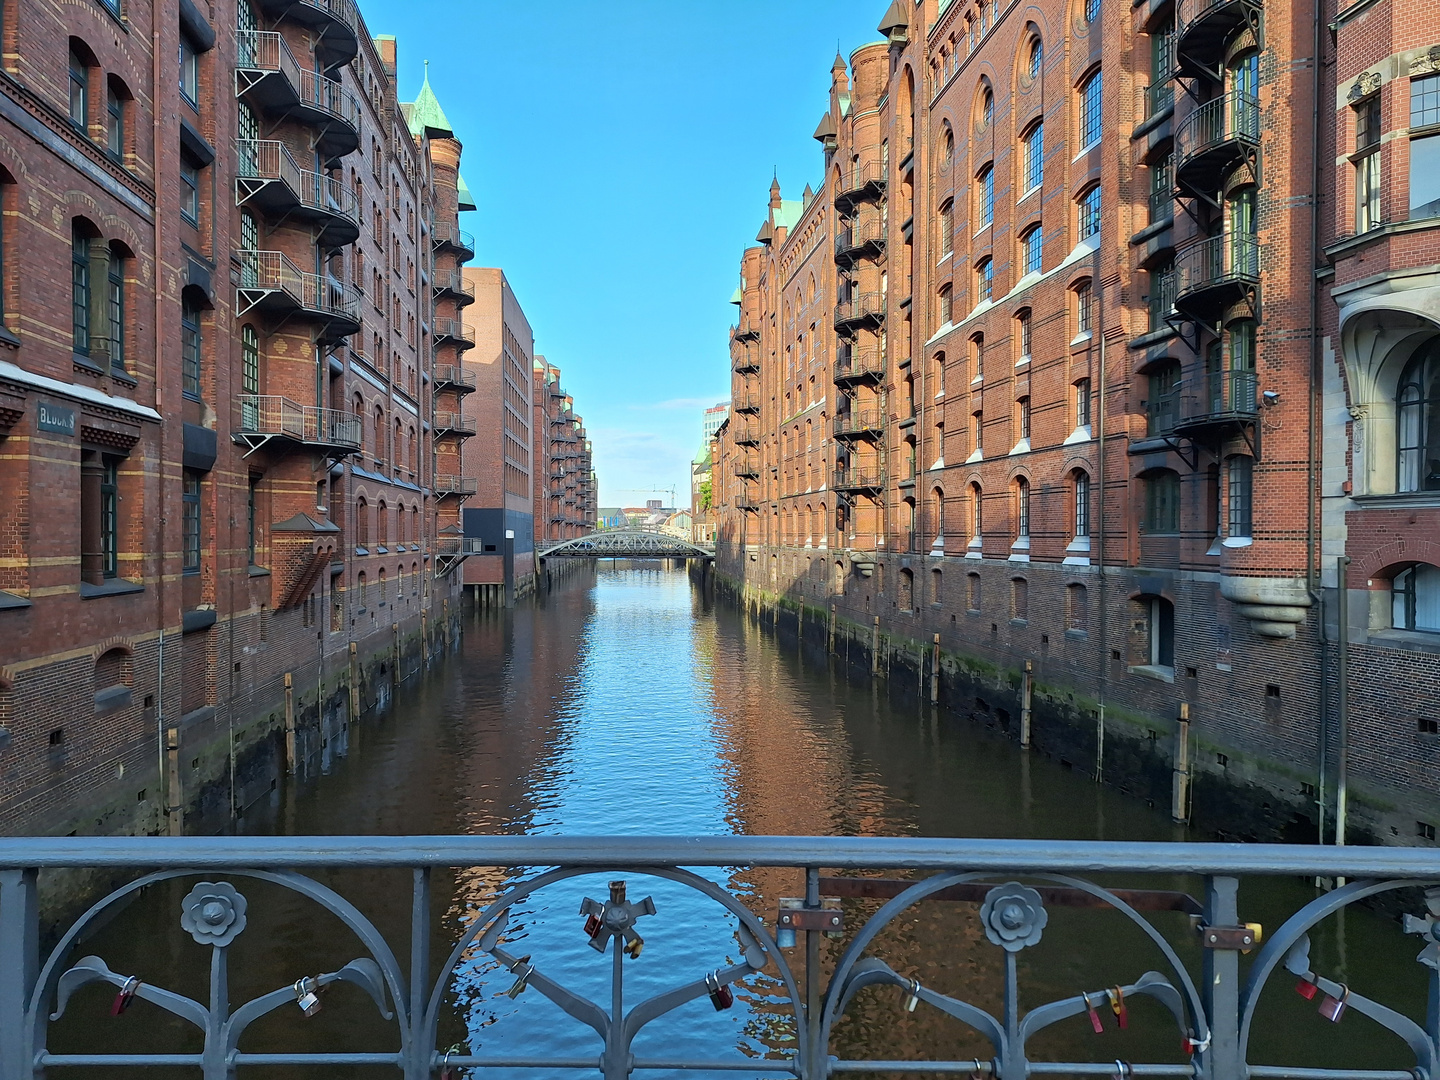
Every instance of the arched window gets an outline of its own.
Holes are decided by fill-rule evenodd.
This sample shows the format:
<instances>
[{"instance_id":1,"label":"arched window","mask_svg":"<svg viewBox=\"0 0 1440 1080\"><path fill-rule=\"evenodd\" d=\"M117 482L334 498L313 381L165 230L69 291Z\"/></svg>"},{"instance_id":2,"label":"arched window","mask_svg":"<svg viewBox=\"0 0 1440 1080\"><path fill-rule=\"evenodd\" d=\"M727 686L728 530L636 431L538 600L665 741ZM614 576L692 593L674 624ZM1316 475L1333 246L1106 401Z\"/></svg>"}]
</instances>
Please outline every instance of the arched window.
<instances>
[{"instance_id":1,"label":"arched window","mask_svg":"<svg viewBox=\"0 0 1440 1080\"><path fill-rule=\"evenodd\" d=\"M1170 469L1156 469L1142 475L1145 491L1145 515L1141 523L1141 531L1148 534L1171 534L1179 532L1179 475Z\"/></svg>"},{"instance_id":2,"label":"arched window","mask_svg":"<svg viewBox=\"0 0 1440 1080\"><path fill-rule=\"evenodd\" d=\"M940 205L938 213L939 245L940 259L953 254L954 248L954 206L953 199L947 197Z\"/></svg>"},{"instance_id":3,"label":"arched window","mask_svg":"<svg viewBox=\"0 0 1440 1080\"><path fill-rule=\"evenodd\" d=\"M1100 0L1084 0L1084 19L1087 25L1092 24L1097 20L1100 12Z\"/></svg>"},{"instance_id":4,"label":"arched window","mask_svg":"<svg viewBox=\"0 0 1440 1080\"><path fill-rule=\"evenodd\" d=\"M1084 240L1099 233L1101 224L1101 187L1097 184L1086 189L1077 200L1077 223L1079 240Z\"/></svg>"},{"instance_id":5,"label":"arched window","mask_svg":"<svg viewBox=\"0 0 1440 1080\"><path fill-rule=\"evenodd\" d=\"M1392 580L1392 600L1393 624L1395 628L1440 633L1440 567L1431 564L1417 563L1395 574Z\"/></svg>"},{"instance_id":6,"label":"arched window","mask_svg":"<svg viewBox=\"0 0 1440 1080\"><path fill-rule=\"evenodd\" d=\"M945 122L942 126L940 170L944 171L949 169L953 163L954 153L954 136L949 124Z\"/></svg>"},{"instance_id":7,"label":"arched window","mask_svg":"<svg viewBox=\"0 0 1440 1080\"><path fill-rule=\"evenodd\" d=\"M1016 402L1016 415L1018 438L1015 448L1018 451L1028 450L1028 443L1031 436L1031 399L1027 396L1022 396Z\"/></svg>"},{"instance_id":8,"label":"arched window","mask_svg":"<svg viewBox=\"0 0 1440 1080\"><path fill-rule=\"evenodd\" d=\"M88 51L78 39L71 37L68 60L69 82L68 115L72 124L82 132L86 132L89 118L90 72L91 63Z\"/></svg>"},{"instance_id":9,"label":"arched window","mask_svg":"<svg viewBox=\"0 0 1440 1080\"><path fill-rule=\"evenodd\" d=\"M123 162L126 150L126 114L132 96L123 81L113 74L107 78L106 114L106 149L110 156L117 161Z\"/></svg>"},{"instance_id":10,"label":"arched window","mask_svg":"<svg viewBox=\"0 0 1440 1080\"><path fill-rule=\"evenodd\" d=\"M1021 251L1022 275L1037 274L1041 272L1043 259L1043 233L1040 225L1036 224L1021 235Z\"/></svg>"},{"instance_id":11,"label":"arched window","mask_svg":"<svg viewBox=\"0 0 1440 1080\"><path fill-rule=\"evenodd\" d=\"M1093 331L1092 292L1090 280L1086 279L1077 283L1073 289L1076 313L1076 338L1088 337Z\"/></svg>"},{"instance_id":12,"label":"arched window","mask_svg":"<svg viewBox=\"0 0 1440 1080\"><path fill-rule=\"evenodd\" d=\"M241 333L242 365L242 393L254 395L259 394L259 342L258 333L252 324L247 323L242 326Z\"/></svg>"},{"instance_id":13,"label":"arched window","mask_svg":"<svg viewBox=\"0 0 1440 1080\"><path fill-rule=\"evenodd\" d=\"M994 95L990 88L986 87L982 93L979 128L983 131L990 126L994 118Z\"/></svg>"},{"instance_id":14,"label":"arched window","mask_svg":"<svg viewBox=\"0 0 1440 1080\"><path fill-rule=\"evenodd\" d=\"M932 606L937 607L941 606L943 599L943 577L941 568L935 566L931 571L931 583L930 602Z\"/></svg>"},{"instance_id":15,"label":"arched window","mask_svg":"<svg viewBox=\"0 0 1440 1080\"><path fill-rule=\"evenodd\" d=\"M993 298L994 265L991 257L985 257L978 262L976 267L977 291L978 299L983 302L990 302Z\"/></svg>"},{"instance_id":16,"label":"arched window","mask_svg":"<svg viewBox=\"0 0 1440 1080\"><path fill-rule=\"evenodd\" d=\"M1086 632L1088 619L1088 596L1086 586L1082 584L1077 583L1066 586L1066 626L1067 632Z\"/></svg>"},{"instance_id":17,"label":"arched window","mask_svg":"<svg viewBox=\"0 0 1440 1080\"><path fill-rule=\"evenodd\" d=\"M833 582L832 586L833 592L837 595L843 595L845 590L845 569L842 561L837 560L834 564L833 571Z\"/></svg>"},{"instance_id":18,"label":"arched window","mask_svg":"<svg viewBox=\"0 0 1440 1080\"><path fill-rule=\"evenodd\" d=\"M982 597L981 577L977 572L972 572L967 575L967 610L979 614Z\"/></svg>"},{"instance_id":19,"label":"arched window","mask_svg":"<svg viewBox=\"0 0 1440 1080\"><path fill-rule=\"evenodd\" d=\"M363 610L367 603L368 599L368 590L366 572L362 569L358 575L359 597L360 608Z\"/></svg>"},{"instance_id":20,"label":"arched window","mask_svg":"<svg viewBox=\"0 0 1440 1080\"><path fill-rule=\"evenodd\" d=\"M357 547L367 547L369 542L369 510L367 502L363 496L357 499L356 508L355 531L355 542Z\"/></svg>"},{"instance_id":21,"label":"arched window","mask_svg":"<svg viewBox=\"0 0 1440 1080\"><path fill-rule=\"evenodd\" d=\"M914 574L909 568L901 568L899 578L899 609L906 612L914 610Z\"/></svg>"},{"instance_id":22,"label":"arched window","mask_svg":"<svg viewBox=\"0 0 1440 1080\"><path fill-rule=\"evenodd\" d=\"M983 515L982 489L978 483L972 483L970 487L971 535L971 546L978 546L982 535Z\"/></svg>"},{"instance_id":23,"label":"arched window","mask_svg":"<svg viewBox=\"0 0 1440 1080\"><path fill-rule=\"evenodd\" d=\"M377 403L374 414L375 419L374 424L375 439L374 452L375 464L383 468L385 456L385 445L386 431L383 407Z\"/></svg>"},{"instance_id":24,"label":"arched window","mask_svg":"<svg viewBox=\"0 0 1440 1080\"><path fill-rule=\"evenodd\" d=\"M1096 70L1081 83L1079 90L1079 111L1078 120L1079 140L1082 150L1099 142L1102 129L1102 71Z\"/></svg>"},{"instance_id":25,"label":"arched window","mask_svg":"<svg viewBox=\"0 0 1440 1080\"><path fill-rule=\"evenodd\" d=\"M1029 50L1027 68L1028 77L1032 80L1038 79L1043 67L1043 43L1038 36L1031 39Z\"/></svg>"},{"instance_id":26,"label":"arched window","mask_svg":"<svg viewBox=\"0 0 1440 1080\"><path fill-rule=\"evenodd\" d=\"M1397 397L1397 490L1401 492L1440 490L1440 339L1433 339L1421 348L1406 366L1399 381Z\"/></svg>"},{"instance_id":27,"label":"arched window","mask_svg":"<svg viewBox=\"0 0 1440 1080\"><path fill-rule=\"evenodd\" d=\"M932 528L937 538L943 536L945 523L944 518L944 494L942 489L938 486L932 489L930 503L931 501Z\"/></svg>"},{"instance_id":28,"label":"arched window","mask_svg":"<svg viewBox=\"0 0 1440 1080\"><path fill-rule=\"evenodd\" d=\"M1144 631L1144 638L1138 643L1143 651L1140 656L1131 655L1140 665L1174 669L1174 606L1169 600L1159 596L1141 596L1132 601L1132 609L1139 617L1134 620Z\"/></svg>"}]
</instances>

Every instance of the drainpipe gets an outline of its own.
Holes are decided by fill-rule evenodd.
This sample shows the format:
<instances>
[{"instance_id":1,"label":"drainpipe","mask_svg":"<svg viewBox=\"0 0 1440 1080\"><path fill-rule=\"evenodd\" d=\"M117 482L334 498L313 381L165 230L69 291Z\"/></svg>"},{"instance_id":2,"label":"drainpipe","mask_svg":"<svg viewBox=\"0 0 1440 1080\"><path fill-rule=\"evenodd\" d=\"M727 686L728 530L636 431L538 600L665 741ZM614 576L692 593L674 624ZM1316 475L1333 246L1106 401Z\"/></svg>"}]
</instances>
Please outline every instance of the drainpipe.
<instances>
[{"instance_id":1,"label":"drainpipe","mask_svg":"<svg viewBox=\"0 0 1440 1080\"><path fill-rule=\"evenodd\" d=\"M1095 779L1098 784L1102 781L1105 726L1105 705L1109 656L1107 627L1108 623L1106 561L1106 541L1107 537L1105 505L1106 475L1106 348L1104 326L1104 292L1101 282L1100 248L1098 244L1093 255L1092 292L1097 302L1096 332L1099 338L1098 367L1097 436L1097 462L1099 497L1098 513L1094 515L1097 523L1097 546L1099 597L1099 631L1100 635L1096 765Z\"/></svg>"},{"instance_id":2,"label":"drainpipe","mask_svg":"<svg viewBox=\"0 0 1440 1080\"><path fill-rule=\"evenodd\" d=\"M155 410L163 415L163 333L162 216L158 203L164 188L161 179L165 145L160 98L162 85L161 32L157 29L152 33L152 109L154 176L157 204L154 208L153 292L154 312L154 362ZM157 520L162 533L158 552L157 599L159 630L157 649L156 731L157 737L157 789L162 792L162 811L167 821L172 817L171 802L175 794L167 782L167 745L164 714L164 659L166 608L165 604L166 562L164 535L166 526L165 502L164 447L165 423L162 418L157 435L159 452Z\"/></svg>"},{"instance_id":3,"label":"drainpipe","mask_svg":"<svg viewBox=\"0 0 1440 1080\"><path fill-rule=\"evenodd\" d=\"M1336 770L1337 774L1335 836L1335 846L1345 846L1348 803L1348 593L1346 582L1346 568L1351 561L1349 556L1341 555L1336 559L1337 581L1337 757Z\"/></svg>"}]
</instances>

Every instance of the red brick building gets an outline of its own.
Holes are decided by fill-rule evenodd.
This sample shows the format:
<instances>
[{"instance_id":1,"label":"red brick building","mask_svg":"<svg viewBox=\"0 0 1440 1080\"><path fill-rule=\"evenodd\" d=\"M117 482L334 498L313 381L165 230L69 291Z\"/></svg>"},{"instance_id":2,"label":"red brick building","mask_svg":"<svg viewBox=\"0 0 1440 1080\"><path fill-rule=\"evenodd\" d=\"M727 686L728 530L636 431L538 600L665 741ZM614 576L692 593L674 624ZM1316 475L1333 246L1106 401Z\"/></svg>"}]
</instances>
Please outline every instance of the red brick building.
<instances>
[{"instance_id":1,"label":"red brick building","mask_svg":"<svg viewBox=\"0 0 1440 1080\"><path fill-rule=\"evenodd\" d=\"M573 398L561 386L560 369L538 356L534 368L534 426L537 460L541 482L537 482L534 507L536 541L551 542L578 537L593 531L596 525L597 498L590 443L581 417L573 411Z\"/></svg>"},{"instance_id":2,"label":"red brick building","mask_svg":"<svg viewBox=\"0 0 1440 1080\"><path fill-rule=\"evenodd\" d=\"M1156 0L1136 6L1091 0L1022 6L982 0L895 0L878 26L883 39L835 61L830 99L816 128L821 183L791 203L774 184L756 244L744 251L731 350L734 411L715 448L721 572L793 620L797 606L828 610L867 644L878 614L889 656L941 638L948 700L1003 727L1012 724L1025 663L1040 685L1036 744L1160 802L1168 802L1181 741L1193 784L1180 784L1181 813L1247 836L1333 834L1339 728L1349 725L1349 830L1393 841L1434 835L1440 762L1440 558L1436 552L1440 448L1440 361L1428 359L1440 307L1428 294L1439 195L1427 166L1431 122L1440 125L1440 52L1429 52L1431 14L1383 0L1318 11L1300 0ZM1335 559L1349 552L1350 641L1339 643Z\"/></svg>"},{"instance_id":3,"label":"red brick building","mask_svg":"<svg viewBox=\"0 0 1440 1080\"><path fill-rule=\"evenodd\" d=\"M351 0L87 0L21 0L4 6L0 114L0 667L0 827L9 832L179 831L187 814L226 819L269 793L278 768L305 769L329 752L357 711L378 704L457 629L460 500L466 495L451 417L472 385L456 370L465 339L447 331L465 300L457 269L472 254L456 215L470 206L458 174L460 148L427 84L412 107L396 101L394 39L372 37Z\"/></svg>"}]
</instances>

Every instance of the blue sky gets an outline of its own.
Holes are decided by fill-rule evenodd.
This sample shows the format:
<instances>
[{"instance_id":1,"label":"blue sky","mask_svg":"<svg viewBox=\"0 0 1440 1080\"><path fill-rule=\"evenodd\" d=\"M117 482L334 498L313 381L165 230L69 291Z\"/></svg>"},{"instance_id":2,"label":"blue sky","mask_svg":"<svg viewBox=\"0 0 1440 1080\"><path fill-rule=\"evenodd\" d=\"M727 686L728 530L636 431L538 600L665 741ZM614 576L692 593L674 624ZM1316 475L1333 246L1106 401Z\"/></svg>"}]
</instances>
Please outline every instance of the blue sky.
<instances>
[{"instance_id":1,"label":"blue sky","mask_svg":"<svg viewBox=\"0 0 1440 1080\"><path fill-rule=\"evenodd\" d=\"M811 134L828 101L829 71L838 45L845 56L876 35L886 0L623 0L532 3L510 0L359 0L371 33L397 35L401 97L413 100L430 59L430 82L465 148L462 170L480 208L462 224L477 235L477 264L504 268L535 331L537 350L560 368L594 444L602 505L634 504L647 498L644 489L676 487L679 505L688 505L688 463L699 446L702 409L729 396L728 339L740 254L762 224L771 174L777 172L785 198L798 198L806 183L819 184L823 157Z\"/></svg>"}]
</instances>

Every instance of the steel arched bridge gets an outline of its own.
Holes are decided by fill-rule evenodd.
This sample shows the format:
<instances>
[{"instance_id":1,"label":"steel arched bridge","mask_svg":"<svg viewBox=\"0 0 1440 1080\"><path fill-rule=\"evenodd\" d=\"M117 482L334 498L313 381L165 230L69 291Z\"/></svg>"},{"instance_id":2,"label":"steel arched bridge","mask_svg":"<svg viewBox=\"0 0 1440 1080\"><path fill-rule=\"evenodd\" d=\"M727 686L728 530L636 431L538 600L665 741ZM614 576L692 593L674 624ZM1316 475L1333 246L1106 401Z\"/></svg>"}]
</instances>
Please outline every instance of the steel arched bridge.
<instances>
[{"instance_id":1,"label":"steel arched bridge","mask_svg":"<svg viewBox=\"0 0 1440 1080\"><path fill-rule=\"evenodd\" d=\"M693 558L714 559L714 547L699 545L682 538L650 528L639 526L595 531L583 536L537 546L537 554L541 559L556 556L603 558Z\"/></svg>"}]
</instances>

